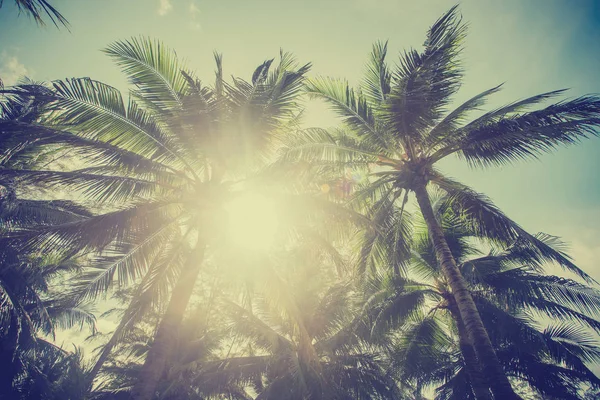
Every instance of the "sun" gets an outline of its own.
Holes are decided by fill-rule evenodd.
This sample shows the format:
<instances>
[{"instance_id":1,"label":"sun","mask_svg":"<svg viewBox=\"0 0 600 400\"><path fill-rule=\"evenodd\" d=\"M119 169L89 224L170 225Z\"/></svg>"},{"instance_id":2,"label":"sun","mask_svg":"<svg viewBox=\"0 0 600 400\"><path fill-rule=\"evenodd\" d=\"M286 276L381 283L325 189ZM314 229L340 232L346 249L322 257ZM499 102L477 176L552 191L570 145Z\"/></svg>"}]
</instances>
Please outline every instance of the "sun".
<instances>
[{"instance_id":1,"label":"sun","mask_svg":"<svg viewBox=\"0 0 600 400\"><path fill-rule=\"evenodd\" d=\"M271 247L276 236L279 225L279 218L278 207L272 199L264 195L256 193L242 193L224 206L227 213L227 225L228 229L227 233L230 239L237 245L248 250L254 250L263 251Z\"/></svg>"}]
</instances>

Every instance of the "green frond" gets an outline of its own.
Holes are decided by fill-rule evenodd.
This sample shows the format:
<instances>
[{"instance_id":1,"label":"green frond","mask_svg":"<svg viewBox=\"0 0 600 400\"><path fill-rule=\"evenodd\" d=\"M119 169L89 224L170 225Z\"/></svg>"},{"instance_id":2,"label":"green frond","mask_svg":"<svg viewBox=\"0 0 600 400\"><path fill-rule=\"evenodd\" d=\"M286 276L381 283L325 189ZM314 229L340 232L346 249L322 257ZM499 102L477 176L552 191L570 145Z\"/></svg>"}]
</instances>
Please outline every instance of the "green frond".
<instances>
[{"instance_id":1,"label":"green frond","mask_svg":"<svg viewBox=\"0 0 600 400\"><path fill-rule=\"evenodd\" d=\"M443 384L436 388L435 400L476 400L475 394L473 393L467 372L463 367L454 374Z\"/></svg>"},{"instance_id":2,"label":"green frond","mask_svg":"<svg viewBox=\"0 0 600 400\"><path fill-rule=\"evenodd\" d=\"M293 347L289 340L249 311L234 303L228 301L227 305L227 314L231 321L232 326L239 334L249 338L258 346L271 352L291 351Z\"/></svg>"},{"instance_id":3,"label":"green frond","mask_svg":"<svg viewBox=\"0 0 600 400\"><path fill-rule=\"evenodd\" d=\"M305 75L310 67L310 63L293 70L287 69L295 66L295 62L289 62L287 66L278 66L273 73L269 73L271 62L263 63L255 72L254 82L250 83L238 78L233 78L233 85L223 83L227 101L229 120L224 125L225 131L220 134L227 135L221 139L228 141L223 144L233 149L238 158L245 157L242 161L247 162L249 157L256 158L257 153L269 153L272 140L278 129L288 121L294 118L294 112L298 106L299 97ZM234 157L229 163L236 161Z\"/></svg>"},{"instance_id":4,"label":"green frond","mask_svg":"<svg viewBox=\"0 0 600 400\"><path fill-rule=\"evenodd\" d=\"M580 399L579 392L581 385L589 382L589 375L557 364L546 362L534 354L523 353L520 358L519 362L512 365L511 375L524 381L536 392L545 397L554 397L567 400L576 400ZM498 350L498 357L502 359L506 359L506 353L511 353L512 349Z\"/></svg>"},{"instance_id":5,"label":"green frond","mask_svg":"<svg viewBox=\"0 0 600 400\"><path fill-rule=\"evenodd\" d=\"M405 325L410 323L411 319L415 317L424 305L427 297L431 293L429 288L412 288L408 287L404 291L402 287L397 287L394 292L389 293L387 298L378 304L370 304L368 311L369 324L371 327L371 334L376 337L397 330L402 330Z\"/></svg>"},{"instance_id":6,"label":"green frond","mask_svg":"<svg viewBox=\"0 0 600 400\"><path fill-rule=\"evenodd\" d=\"M594 282L593 278L574 264L569 256L559 250L556 250L539 238L530 234L499 210L486 196L476 192L464 185L435 173L431 181L448 194L451 199L453 209L463 218L467 228L477 236L489 239L508 246L518 241L522 241L528 244L531 248L542 259L553 262L565 269L575 274L588 282Z\"/></svg>"},{"instance_id":7,"label":"green frond","mask_svg":"<svg viewBox=\"0 0 600 400\"><path fill-rule=\"evenodd\" d=\"M335 356L335 358L324 366L325 381L332 386L325 389L324 397L329 398L368 399L373 400L377 399L402 398L403 392L394 379L381 365L381 358L370 353L359 353L357 354L342 354Z\"/></svg>"},{"instance_id":8,"label":"green frond","mask_svg":"<svg viewBox=\"0 0 600 400\"><path fill-rule=\"evenodd\" d=\"M364 166L371 162L376 161L379 154L376 148L346 135L342 131L331 132L327 130L318 128L310 128L288 135L283 139L284 147L280 152L280 157L283 162L302 162L314 164L338 164L343 166L360 165Z\"/></svg>"},{"instance_id":9,"label":"green frond","mask_svg":"<svg viewBox=\"0 0 600 400\"><path fill-rule=\"evenodd\" d=\"M66 200L52 200L54 201L43 200L9 199L5 198L2 202L2 206L0 210L0 220L4 225L5 228L16 227L24 227L36 225L53 225L65 223L92 216L89 210L77 203Z\"/></svg>"},{"instance_id":10,"label":"green frond","mask_svg":"<svg viewBox=\"0 0 600 400\"><path fill-rule=\"evenodd\" d=\"M173 223L167 225L150 234L135 241L116 243L103 251L101 255L92 258L90 262L92 266L79 275L75 276L71 283L72 295L80 299L94 299L101 295L106 295L116 282L120 287L126 287L134 282L154 265L155 259L163 250L164 244L169 242L173 235Z\"/></svg>"},{"instance_id":11,"label":"green frond","mask_svg":"<svg viewBox=\"0 0 600 400\"><path fill-rule=\"evenodd\" d=\"M47 162L39 157L42 152L58 148L63 149L68 148L68 158L83 157L89 165L101 165L117 167L123 170L138 173L151 170L155 173L175 175L185 177L182 173L164 164L106 142L84 138L70 132L58 130L39 125L28 124L15 121L0 121L0 150L3 154L0 163L7 165L14 165L26 169L45 164Z\"/></svg>"},{"instance_id":12,"label":"green frond","mask_svg":"<svg viewBox=\"0 0 600 400\"><path fill-rule=\"evenodd\" d=\"M443 147L446 142L455 140L453 133L462 123L464 123L469 113L479 110L481 106L485 104L487 97L499 91L502 86L502 84L487 90L473 97L454 109L449 113L439 122L435 125L427 135L428 147L432 150L436 149L439 145Z\"/></svg>"},{"instance_id":13,"label":"green frond","mask_svg":"<svg viewBox=\"0 0 600 400\"><path fill-rule=\"evenodd\" d=\"M217 97L221 97L223 94L223 82L224 84L223 75L223 58L222 54L215 51L213 55L214 55L216 68L215 73L215 90Z\"/></svg>"},{"instance_id":14,"label":"green frond","mask_svg":"<svg viewBox=\"0 0 600 400\"><path fill-rule=\"evenodd\" d=\"M20 12L24 12L33 18L38 25L44 26L45 22L43 17L44 13L57 28L58 28L60 24L68 29L69 23L63 15L46 0L14 0ZM0 9L2 5L2 2L0 2Z\"/></svg>"},{"instance_id":15,"label":"green frond","mask_svg":"<svg viewBox=\"0 0 600 400\"><path fill-rule=\"evenodd\" d=\"M53 82L55 93L47 98L52 109L59 110L52 114L49 121L53 126L67 128L71 132L85 138L105 142L151 159L158 159L162 161L172 163L182 159L177 153L180 149L176 147L172 140L146 112L140 109L133 100L125 104L119 91L111 86L86 78Z\"/></svg>"},{"instance_id":16,"label":"green frond","mask_svg":"<svg viewBox=\"0 0 600 400\"><path fill-rule=\"evenodd\" d=\"M271 358L267 356L245 356L241 357L230 357L226 359L204 362L194 383L203 388L213 388L212 390L219 388L224 388L231 384L240 385L251 385L264 374L268 372L271 362Z\"/></svg>"},{"instance_id":17,"label":"green frond","mask_svg":"<svg viewBox=\"0 0 600 400\"><path fill-rule=\"evenodd\" d=\"M170 246L169 240L162 240L155 244L158 249L154 254L145 254L144 261L149 264L145 273L134 292L128 306L122 314L120 321L109 340L103 347L93 368L88 376L89 382L93 382L112 351L152 309L165 303L169 287L173 286L175 272L181 264L181 242L175 246ZM110 283L105 278L116 272L108 270L108 274L102 271L100 276L91 276L92 280L88 280L85 276L79 277L79 282L74 285L74 292L77 297L94 297L110 288ZM133 268L134 271L127 273L119 273L119 284L126 283L121 276L135 279L135 270L141 270L145 265L140 268ZM130 250L128 256L133 255Z\"/></svg>"},{"instance_id":18,"label":"green frond","mask_svg":"<svg viewBox=\"0 0 600 400\"><path fill-rule=\"evenodd\" d=\"M136 87L136 95L153 106L158 113L166 112L167 113L181 106L181 96L186 94L187 83L180 71L188 69L178 60L175 51L165 46L162 42L145 37L134 37L128 40L115 42L109 45L104 51L107 55L111 57L122 70L127 77L130 83Z\"/></svg>"},{"instance_id":19,"label":"green frond","mask_svg":"<svg viewBox=\"0 0 600 400\"><path fill-rule=\"evenodd\" d=\"M313 314L310 322L307 326L307 330L310 336L318 341L318 340L329 337L345 327L348 320L348 316L351 311L351 304L349 294L352 286L348 284L338 284L330 287L320 298L320 300Z\"/></svg>"},{"instance_id":20,"label":"green frond","mask_svg":"<svg viewBox=\"0 0 600 400\"><path fill-rule=\"evenodd\" d=\"M600 316L600 291L572 280L556 276L535 274L521 268L516 268L480 276L481 281L500 298L505 298L507 302L513 305L528 306L529 301L539 301L535 304L541 307L540 300L559 304L563 306L569 307L577 312L585 313L594 316Z\"/></svg>"},{"instance_id":21,"label":"green frond","mask_svg":"<svg viewBox=\"0 0 600 400\"><path fill-rule=\"evenodd\" d=\"M105 175L89 173L85 170L65 171L8 170L0 170L0 179L17 179L17 184L26 188L35 187L47 188L60 187L66 190L74 191L82 194L89 199L101 202L107 201L116 203L144 199L150 199L162 195L168 195L175 188L166 186L168 191L164 191L165 185L155 181L126 176Z\"/></svg>"},{"instance_id":22,"label":"green frond","mask_svg":"<svg viewBox=\"0 0 600 400\"><path fill-rule=\"evenodd\" d=\"M365 67L365 72L361 87L364 94L370 104L374 105L378 105L385 102L387 96L390 92L391 88L391 74L385 62L385 58L387 53L387 41L384 42L378 41L373 44L371 55Z\"/></svg>"},{"instance_id":23,"label":"green frond","mask_svg":"<svg viewBox=\"0 0 600 400\"><path fill-rule=\"evenodd\" d=\"M568 324L555 324L548 327L544 330L543 334L546 340L549 353L558 363L563 363L568 367L575 370L586 371L587 369L584 362L592 363L600 361L600 353L598 340L586 330L579 327ZM600 379L591 374L592 379L600 384Z\"/></svg>"},{"instance_id":24,"label":"green frond","mask_svg":"<svg viewBox=\"0 0 600 400\"><path fill-rule=\"evenodd\" d=\"M436 370L444 363L446 351L451 344L451 340L447 335L437 319L431 315L418 321L406 325L399 333L398 340L394 343L393 358L394 364L402 370L401 375L408 379L412 378L419 379L424 375L433 373Z\"/></svg>"},{"instance_id":25,"label":"green frond","mask_svg":"<svg viewBox=\"0 0 600 400\"><path fill-rule=\"evenodd\" d=\"M409 137L420 138L424 137L433 124L441 118L453 94L459 89L462 72L457 58L461 50L461 43L465 35L465 27L457 13L457 5L444 14L429 30L422 54L412 49L401 55L400 62L394 74L392 83L391 92L382 110L380 117L385 125L391 127L395 133L405 138Z\"/></svg>"},{"instance_id":26,"label":"green frond","mask_svg":"<svg viewBox=\"0 0 600 400\"><path fill-rule=\"evenodd\" d=\"M96 330L96 317L89 311L81 307L65 306L59 304L54 305L49 305L47 309L49 317L52 319L54 325L62 330L66 330L78 326L81 331L87 324L93 334Z\"/></svg>"},{"instance_id":27,"label":"green frond","mask_svg":"<svg viewBox=\"0 0 600 400\"><path fill-rule=\"evenodd\" d=\"M371 145L383 150L387 149L391 146L384 131L377 125L373 111L362 93L357 93L349 87L348 82L337 79L320 77L309 80L306 84L306 92L311 97L321 99L328 103L341 116L343 120L352 130L358 137L362 137Z\"/></svg>"},{"instance_id":28,"label":"green frond","mask_svg":"<svg viewBox=\"0 0 600 400\"><path fill-rule=\"evenodd\" d=\"M10 238L19 240L19 246L24 249L33 249L44 248L48 253L71 254L93 250L100 250L115 240L119 241L126 240L132 232L151 232L163 223L172 221L178 217L179 213L170 203L158 202L149 202L126 207L119 210L98 215L88 218L54 226L47 226L36 229L23 230L11 234Z\"/></svg>"},{"instance_id":29,"label":"green frond","mask_svg":"<svg viewBox=\"0 0 600 400\"><path fill-rule=\"evenodd\" d=\"M386 195L377 200L370 208L368 214L373 221L374 226L370 229L366 230L360 240L360 251L357 263L358 272L361 276L368 270L374 272L379 270L386 271L395 271L395 273L404 273L410 256L410 247L412 243L412 234L411 214L398 208L395 203L401 192L394 193L390 190Z\"/></svg>"},{"instance_id":30,"label":"green frond","mask_svg":"<svg viewBox=\"0 0 600 400\"><path fill-rule=\"evenodd\" d=\"M584 96L573 100L557 103L540 110L503 118L491 122L464 128L457 135L460 139L458 143L451 148L450 152L455 152L472 165L483 166L496 166L523 159L529 159L554 150L561 145L569 145L577 143L583 139L598 135L597 127L600 123L600 98L593 96Z\"/></svg>"}]
</instances>

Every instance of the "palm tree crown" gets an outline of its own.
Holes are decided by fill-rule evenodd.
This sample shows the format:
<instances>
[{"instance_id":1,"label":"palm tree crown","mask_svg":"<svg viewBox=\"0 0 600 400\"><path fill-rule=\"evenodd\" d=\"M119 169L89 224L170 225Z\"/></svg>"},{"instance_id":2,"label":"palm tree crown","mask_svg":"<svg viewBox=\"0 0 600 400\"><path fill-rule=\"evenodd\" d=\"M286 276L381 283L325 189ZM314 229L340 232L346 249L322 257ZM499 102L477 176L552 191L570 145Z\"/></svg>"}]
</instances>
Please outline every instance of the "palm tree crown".
<instances>
[{"instance_id":1,"label":"palm tree crown","mask_svg":"<svg viewBox=\"0 0 600 400\"><path fill-rule=\"evenodd\" d=\"M508 375L515 381L524 382L539 395L576 400L584 383L596 388L600 381L585 364L596 362L600 356L592 330L599 331L600 292L594 288L566 278L543 274L546 261L525 241L518 241L509 246L498 248L496 243L480 238L452 209L452 199L441 195L433 204L461 273L465 278L500 361ZM455 300L436 259L434 250L423 220L416 218L412 255L406 260L414 279L410 280L390 273L382 273L367 281L365 293L369 300L366 317L374 333L398 332L392 358L406 380L418 381L416 387L437 386L437 399L492 398L474 354L473 345L467 335ZM560 247L560 242L554 237L538 233L538 238L552 247Z\"/></svg>"},{"instance_id":2,"label":"palm tree crown","mask_svg":"<svg viewBox=\"0 0 600 400\"><path fill-rule=\"evenodd\" d=\"M47 251L62 254L87 254L91 266L75 284L75 296L80 300L93 299L115 286L139 282L139 292L131 306L126 323L130 326L153 304L164 300L169 287L175 286L164 325L173 330L179 325L193 288L206 247L219 238L224 238L224 206L239 189L233 184L253 174L269 156L272 137L295 117L296 98L309 65L297 66L291 55L282 52L278 65L272 68L273 60L266 61L255 70L250 82L236 77L230 85L223 78L221 55L215 55L217 66L215 84L207 87L181 64L174 52L159 42L143 38L127 41L114 43L105 50L124 71L134 88L127 102L114 87L86 78L56 81L49 87L26 83L8 91L17 106L32 100L38 108L32 122L9 118L2 122L2 150L17 167L0 170L1 179L12 179L21 191L53 186L55 196L72 196L94 213L73 221L18 232L13 236L28 248L42 247ZM160 373L167 356L161 353L157 368L153 373ZM50 162L41 161L47 154Z\"/></svg>"}]
</instances>

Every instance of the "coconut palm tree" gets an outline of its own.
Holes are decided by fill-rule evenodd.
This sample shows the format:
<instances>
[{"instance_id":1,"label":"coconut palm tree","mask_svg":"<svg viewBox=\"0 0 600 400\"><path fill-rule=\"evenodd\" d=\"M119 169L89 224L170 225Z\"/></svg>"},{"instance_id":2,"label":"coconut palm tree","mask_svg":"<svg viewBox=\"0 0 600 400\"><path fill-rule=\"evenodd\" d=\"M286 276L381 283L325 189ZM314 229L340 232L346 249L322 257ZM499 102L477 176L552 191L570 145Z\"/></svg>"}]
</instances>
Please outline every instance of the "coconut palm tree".
<instances>
[{"instance_id":1,"label":"coconut palm tree","mask_svg":"<svg viewBox=\"0 0 600 400\"><path fill-rule=\"evenodd\" d=\"M263 259L262 266L252 270L261 277L249 283L258 287L223 294L227 287L224 281L213 285L218 297L206 296L187 316L178 337L174 338L175 348L157 387L157 397L169 399L221 396L233 399L251 399L254 393L260 398L357 398L389 398L400 393L393 380L385 371L383 362L370 345L355 334L353 325L358 321L352 315L356 310L350 284L329 284L338 280L334 263L320 264L329 259L328 254L319 253L312 244L305 244L303 249ZM148 330L140 326L128 333L115 350L103 372L103 382L110 381L95 392L94 396L120 396L127 397L140 371L139 357L151 347L151 340L147 342ZM239 302L230 301L232 295L238 296ZM127 358L123 354L134 355Z\"/></svg>"},{"instance_id":2,"label":"coconut palm tree","mask_svg":"<svg viewBox=\"0 0 600 400\"><path fill-rule=\"evenodd\" d=\"M76 265L71 262L54 262L48 257L41 259L17 254L17 250L9 246L4 246L0 254L0 360L3 366L3 373L0 382L0 391L10 398L27 382L34 382L37 378L30 373L40 370L46 349L53 346L45 340L54 337L57 329L68 329L78 326L82 329L87 324L93 332L95 325L95 319L93 315L70 298L60 295L58 291L48 288L60 277L70 273Z\"/></svg>"},{"instance_id":3,"label":"coconut palm tree","mask_svg":"<svg viewBox=\"0 0 600 400\"><path fill-rule=\"evenodd\" d=\"M452 199L442 196L433 201L433 209L444 230L445 238L472 295L500 362L506 372L514 381L524 383L531 389L545 398L576 399L584 383L596 388L600 381L585 364L600 360L597 340L591 331L600 332L600 291L570 279L544 274L543 267L546 260L527 241L519 240L507 247L499 248L487 240L481 241L476 232L452 210ZM424 221L420 218L415 223L416 229L412 255L407 262L415 280L384 272L367 282L366 291L368 299L366 310L367 324L373 327L373 332L396 332L397 341L392 352L404 379L418 381L418 386L438 386L436 399L492 399L492 394L471 340L467 333L454 297L435 255L435 250ZM553 247L561 245L555 237L539 234L538 238Z\"/></svg>"},{"instance_id":4,"label":"coconut palm tree","mask_svg":"<svg viewBox=\"0 0 600 400\"><path fill-rule=\"evenodd\" d=\"M586 137L596 135L600 116L600 99L593 96L584 96L531 111L527 110L546 100L561 95L563 91L545 93L512 103L469 120L469 114L479 109L488 97L500 90L500 85L487 90L449 111L450 98L458 91L462 77L459 55L466 30L458 14L457 7L453 7L431 26L422 51L411 49L401 54L399 64L393 69L386 64L387 43L376 43L367 65L365 77L359 89L353 91L345 81L328 78L316 78L307 84L307 93L328 103L345 120L343 129L331 132L320 129L310 130L290 141L290 149L283 155L285 160L304 160L314 164L323 161L366 169L370 163L377 166L367 193L361 193L379 207L379 215L385 214L405 203L409 192L414 193L419 207L426 220L439 262L449 283L469 336L472 340L477 354L498 398L511 399L515 396L499 362L472 297L451 253L439 223L434 216L426 187L433 185L445 191L460 204L462 215L476 225L481 236L492 237L507 244L519 238L526 239L566 268L574 271L586 279L591 279L559 253L554 251L504 215L487 198L436 170L435 164L446 157L458 156L474 166L488 166L501 165L550 151L561 145L572 144Z\"/></svg>"},{"instance_id":5,"label":"coconut palm tree","mask_svg":"<svg viewBox=\"0 0 600 400\"><path fill-rule=\"evenodd\" d=\"M332 279L334 275L327 272L330 268L323 264L322 255L304 250L292 251L292 256L273 267L270 281L264 284L264 289L245 298L243 304L224 299L224 312L229 318L232 355L201 365L197 371L199 388L208 385L242 385L250 388L257 394L256 399L348 399L352 398L373 399L403 398L405 388L394 380L394 376L387 371L388 360L381 356L383 347L368 341L361 330L356 328L358 311L354 302L352 285Z\"/></svg>"},{"instance_id":6,"label":"coconut palm tree","mask_svg":"<svg viewBox=\"0 0 600 400\"><path fill-rule=\"evenodd\" d=\"M197 306L183 322L177 337L173 339L175 343L174 349L167 363L167 367L157 386L155 398L167 399L210 398L249 399L242 386L231 385L204 384L198 385L201 367L220 358L218 353L223 351L221 344L224 339L225 330L215 320L209 328L205 323L205 312ZM102 382L91 394L92 399L128 399L132 388L135 384L143 366L144 357L152 345L152 338L147 327L155 324L155 320L160 320L160 313L149 314L134 329L129 330L110 357L102 371Z\"/></svg>"},{"instance_id":7,"label":"coconut palm tree","mask_svg":"<svg viewBox=\"0 0 600 400\"><path fill-rule=\"evenodd\" d=\"M55 337L56 329L68 329L78 325L82 328L87 324L93 332L95 328L95 317L73 299L63 295L56 287L57 282L82 267L76 260L65 258L59 254L45 254L41 252L32 252L24 253L5 237L10 233L26 229L34 225L43 226L54 223L66 223L87 215L87 211L68 202L19 199L13 187L5 182L0 182L0 221L2 228L0 236L0 360L3 366L0 392L9 398L23 395L26 386L43 384L40 380L47 380L46 375L41 372L47 365L49 369L70 357L44 339Z\"/></svg>"},{"instance_id":8,"label":"coconut palm tree","mask_svg":"<svg viewBox=\"0 0 600 400\"><path fill-rule=\"evenodd\" d=\"M37 247L50 251L85 254L93 267L87 270L74 286L78 300L91 300L117 285L126 285L141 280L139 299L145 299L144 306L162 300L167 306L133 395L137 400L150 398L171 351L171 347L198 276L204 255L215 241L226 236L224 205L238 193L240 181L254 173L268 159L273 135L295 120L296 100L309 64L298 67L291 55L282 52L277 66L269 59L255 70L250 81L234 78L232 84L224 81L221 55L216 55L216 79L214 85L206 86L181 64L174 52L158 42L143 38L113 43L105 51L122 69L133 86L129 101L124 101L120 91L103 83L86 78L53 82L47 89L36 85L21 85L4 92L22 99L32 99L41 106L33 123L10 119L0 122L3 151L26 168L0 170L1 179L12 179L23 190L51 186L56 197L76 197L94 212L93 216L77 221L20 232L15 237L25 249ZM50 162L38 161L38 155L52 155Z\"/></svg>"},{"instance_id":9,"label":"coconut palm tree","mask_svg":"<svg viewBox=\"0 0 600 400\"><path fill-rule=\"evenodd\" d=\"M8 398L25 400L34 398L39 399L57 400L61 399L76 400L86 399L87 389L85 376L87 367L84 360L83 354L79 349L75 348L74 352L68 352L46 341L40 341L38 348L34 354L30 354L30 359L24 374L20 376L14 391Z\"/></svg>"}]
</instances>

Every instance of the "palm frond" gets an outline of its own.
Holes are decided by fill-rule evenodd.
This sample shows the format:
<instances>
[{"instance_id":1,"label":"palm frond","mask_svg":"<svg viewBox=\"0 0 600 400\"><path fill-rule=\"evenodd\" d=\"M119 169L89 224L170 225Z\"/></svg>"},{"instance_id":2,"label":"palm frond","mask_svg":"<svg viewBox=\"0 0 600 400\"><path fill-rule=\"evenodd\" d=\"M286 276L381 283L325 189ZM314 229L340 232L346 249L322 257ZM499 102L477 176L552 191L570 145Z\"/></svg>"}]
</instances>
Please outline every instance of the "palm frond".
<instances>
[{"instance_id":1,"label":"palm frond","mask_svg":"<svg viewBox=\"0 0 600 400\"><path fill-rule=\"evenodd\" d=\"M287 350L290 351L293 347L289 340L249 311L234 303L228 301L227 305L228 313L231 319L233 328L240 327L235 331L239 334L252 339L254 343L262 348L271 352L279 352Z\"/></svg>"},{"instance_id":2,"label":"palm frond","mask_svg":"<svg viewBox=\"0 0 600 400\"><path fill-rule=\"evenodd\" d=\"M527 306L529 301L542 300L563 305L576 311L595 316L600 315L600 291L572 280L556 276L534 274L522 268L515 268L504 271L483 275L480 280L491 290L501 297L505 297L509 304Z\"/></svg>"},{"instance_id":3,"label":"palm frond","mask_svg":"<svg viewBox=\"0 0 600 400\"><path fill-rule=\"evenodd\" d=\"M569 368L583 372L589 372L591 380L600 383L600 378L598 378L585 367L585 362L591 363L596 362L600 359L600 351L598 347L598 341L586 330L579 327L568 324L555 324L548 327L544 330L543 334L547 344L548 350L552 358L558 363L563 363Z\"/></svg>"},{"instance_id":4,"label":"palm frond","mask_svg":"<svg viewBox=\"0 0 600 400\"><path fill-rule=\"evenodd\" d=\"M289 135L284 140L284 147L281 151L281 158L283 162L292 162L292 161L309 163L319 165L361 165L365 166L370 162L376 161L379 154L375 148L367 143L356 140L340 131L334 132L318 128L311 128Z\"/></svg>"},{"instance_id":5,"label":"palm frond","mask_svg":"<svg viewBox=\"0 0 600 400\"><path fill-rule=\"evenodd\" d=\"M12 201L6 201L9 199L4 199L0 213L0 220L4 225L5 228L16 227L24 227L36 225L53 225L71 222L80 219L87 218L92 216L91 212L87 209L79 204L68 200L39 200L15 199Z\"/></svg>"},{"instance_id":6,"label":"palm frond","mask_svg":"<svg viewBox=\"0 0 600 400\"><path fill-rule=\"evenodd\" d=\"M127 238L130 240L116 242L104 250L102 254L94 257L90 262L92 266L73 278L71 284L72 296L81 300L94 299L100 295L105 295L116 282L121 287L125 287L136 281L140 276L148 274L149 269L155 274L159 274L153 269L157 259L164 250L164 246L176 235L174 231L177 220L168 223L154 231L146 232L140 232L137 237ZM138 293L138 298L143 298L142 293ZM144 280L141 284L146 284Z\"/></svg>"},{"instance_id":7,"label":"palm frond","mask_svg":"<svg viewBox=\"0 0 600 400\"><path fill-rule=\"evenodd\" d=\"M540 110L504 118L465 129L456 136L462 138L449 152L458 152L459 156L465 158L471 165L486 166L501 165L522 159L526 159L550 152L561 145L568 145L577 143L583 139L593 136L598 136L597 126L600 125L600 98L593 96L584 96L573 100L557 103Z\"/></svg>"},{"instance_id":8,"label":"palm frond","mask_svg":"<svg viewBox=\"0 0 600 400\"><path fill-rule=\"evenodd\" d=\"M67 127L72 132L76 131L78 135L86 138L110 143L114 145L152 159L158 158L171 163L178 160L185 163L178 154L178 149L173 141L148 114L139 108L134 101L125 104L119 91L111 86L86 78L80 78L53 82L54 94L44 97L50 104L51 109L57 110L51 117L51 123L60 127Z\"/></svg>"},{"instance_id":9,"label":"palm frond","mask_svg":"<svg viewBox=\"0 0 600 400\"><path fill-rule=\"evenodd\" d=\"M390 92L391 88L391 75L385 62L385 58L387 53L387 42L378 41L373 44L371 56L366 65L364 78L361 87L365 96L371 104L377 105L385 102L387 96Z\"/></svg>"},{"instance_id":10,"label":"palm frond","mask_svg":"<svg viewBox=\"0 0 600 400\"><path fill-rule=\"evenodd\" d=\"M135 96L141 98L146 102L152 105L158 112L168 112L181 106L181 96L186 93L187 83L181 71L186 69L178 59L175 51L170 49L158 40L152 40L146 37L134 37L128 40L114 42L103 51L111 57L126 75L130 83L136 87Z\"/></svg>"},{"instance_id":11,"label":"palm frond","mask_svg":"<svg viewBox=\"0 0 600 400\"><path fill-rule=\"evenodd\" d=\"M54 226L41 227L35 230L30 229L20 231L10 235L9 239L19 240L21 248L28 249L44 248L48 252L54 252L72 254L92 250L100 250L113 241L125 241L132 232L153 232L153 228L160 227L163 222L170 221L178 216L177 210L173 215L173 208L168 203L160 202L149 202L126 207L119 210L98 215L85 219Z\"/></svg>"},{"instance_id":12,"label":"palm frond","mask_svg":"<svg viewBox=\"0 0 600 400\"><path fill-rule=\"evenodd\" d=\"M373 111L362 93L357 93L350 88L348 82L332 78L321 78L310 79L306 84L306 92L312 97L321 99L329 103L334 110L338 112L345 122L357 136L362 137L372 145L382 150L388 149L390 146L384 132L376 123Z\"/></svg>"},{"instance_id":13,"label":"palm frond","mask_svg":"<svg viewBox=\"0 0 600 400\"><path fill-rule=\"evenodd\" d=\"M452 200L452 206L455 210L464 220L470 231L479 237L483 237L506 245L510 245L518 241L525 242L543 259L554 262L563 268L575 274L588 282L594 282L593 278L574 264L568 255L559 250L556 250L535 235L530 234L499 210L486 196L476 192L464 185L435 173L431 181L449 195Z\"/></svg>"},{"instance_id":14,"label":"palm frond","mask_svg":"<svg viewBox=\"0 0 600 400\"><path fill-rule=\"evenodd\" d=\"M47 307L49 316L52 320L54 325L63 330L78 326L81 331L86 324L90 329L93 335L96 330L96 317L89 311L80 307L74 307L67 304L66 306L59 303L60 304L50 305Z\"/></svg>"},{"instance_id":15,"label":"palm frond","mask_svg":"<svg viewBox=\"0 0 600 400\"><path fill-rule=\"evenodd\" d=\"M11 170L0 170L0 179L16 179L19 185L26 187L36 186L41 187L61 187L66 190L76 191L91 199L100 202L124 202L139 199L149 199L161 194L169 194L160 188L165 186L159 182L127 176L121 176L87 173L87 170L64 171Z\"/></svg>"},{"instance_id":16,"label":"palm frond","mask_svg":"<svg viewBox=\"0 0 600 400\"><path fill-rule=\"evenodd\" d=\"M438 369L440 364L444 362L444 355L451 342L437 319L432 316L428 316L420 320L407 325L401 332L395 346L393 353L394 359L394 363L398 368L402 368L402 375L406 378L419 378L424 374L428 374Z\"/></svg>"},{"instance_id":17,"label":"palm frond","mask_svg":"<svg viewBox=\"0 0 600 400\"><path fill-rule=\"evenodd\" d=\"M68 148L70 158L80 157L86 160L87 165L100 165L117 167L124 171L135 173L151 170L155 173L165 176L172 174L185 177L181 172L154 159L150 159L138 154L119 147L109 143L82 137L70 132L58 130L40 125L15 121L0 121L0 134L2 138L0 142L0 150L3 154L0 163L9 166L20 166L25 169L40 165L45 165L45 161L40 158L40 153L57 148Z\"/></svg>"},{"instance_id":18,"label":"palm frond","mask_svg":"<svg viewBox=\"0 0 600 400\"><path fill-rule=\"evenodd\" d=\"M406 272L405 268L410 256L410 248L412 241L411 235L412 231L411 217L409 213L397 208L395 201L401 195L400 190L393 194L390 190L386 195L377 200L369 209L374 226L366 230L360 241L360 251L357 262L358 273L362 275L368 270L372 272L379 270L390 270L396 273Z\"/></svg>"},{"instance_id":19,"label":"palm frond","mask_svg":"<svg viewBox=\"0 0 600 400\"><path fill-rule=\"evenodd\" d=\"M502 85L497 86L487 90L473 97L454 109L432 128L427 137L428 141L430 142L429 147L434 150L437 146L443 146L444 143L449 140L453 140L454 135L450 133L456 130L459 126L467 117L470 112L476 111L485 104L487 97L499 91Z\"/></svg>"},{"instance_id":20,"label":"palm frond","mask_svg":"<svg viewBox=\"0 0 600 400\"><path fill-rule=\"evenodd\" d=\"M44 26L45 22L43 16L45 14L57 28L61 25L68 29L69 23L63 15L46 0L14 0L20 12L24 12L33 17L37 24ZM0 2L0 9L2 5L2 2Z\"/></svg>"},{"instance_id":21,"label":"palm frond","mask_svg":"<svg viewBox=\"0 0 600 400\"><path fill-rule=\"evenodd\" d=\"M458 90L462 73L457 57L461 50L461 43L465 35L465 27L457 13L457 5L437 20L428 32L424 50L421 54L415 50L406 51L401 57L400 62L394 74L391 92L383 110L381 117L386 126L390 126L397 134L405 136L425 137L428 130L434 122L440 119L451 96Z\"/></svg>"}]
</instances>

